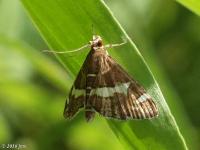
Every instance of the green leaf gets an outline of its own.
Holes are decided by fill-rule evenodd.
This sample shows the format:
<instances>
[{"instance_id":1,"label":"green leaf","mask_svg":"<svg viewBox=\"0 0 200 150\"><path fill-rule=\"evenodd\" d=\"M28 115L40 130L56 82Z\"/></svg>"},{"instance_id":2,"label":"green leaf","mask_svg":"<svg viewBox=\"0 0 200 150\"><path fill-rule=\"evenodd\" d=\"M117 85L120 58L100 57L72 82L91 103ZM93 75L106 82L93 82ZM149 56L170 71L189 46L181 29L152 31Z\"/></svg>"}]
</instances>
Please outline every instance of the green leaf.
<instances>
[{"instance_id":1,"label":"green leaf","mask_svg":"<svg viewBox=\"0 0 200 150\"><path fill-rule=\"evenodd\" d=\"M182 4L182 5L186 7L198 15L200 15L200 4L199 0L177 0L178 2Z\"/></svg>"},{"instance_id":2,"label":"green leaf","mask_svg":"<svg viewBox=\"0 0 200 150\"><path fill-rule=\"evenodd\" d=\"M49 58L44 56L43 54L35 50L26 44L22 42L19 40L15 40L8 38L3 37L3 36L4 35L0 36L0 47L2 51L1 52L1 57L0 57L2 61L7 58L9 54L11 59L6 61L11 61L16 58L15 57L17 55L22 55L30 61L32 66L30 68L32 67L45 77L45 80L47 80L53 85L65 93L66 89L70 89L69 85L70 85L71 80L70 75L63 71L62 67L59 66ZM12 66L14 67L6 70L13 70L13 72L13 73L8 72L7 76L6 74L4 78L2 78L2 82L5 81L5 78L10 76L9 74L13 74L19 73L25 75L27 74L27 72L31 72L30 70L28 71L27 70L28 67L22 71L14 70L12 69L15 68L20 68L16 65L20 64L20 67L25 66L26 66L24 62L23 58L20 58L18 62L19 63L14 64L17 66ZM15 75L18 77L19 79L19 75ZM5 65L4 62L2 66ZM5 56L5 57L2 56L6 55ZM12 57L13 54L14 57ZM4 73L5 75L5 70Z\"/></svg>"},{"instance_id":3,"label":"green leaf","mask_svg":"<svg viewBox=\"0 0 200 150\"><path fill-rule=\"evenodd\" d=\"M39 30L52 49L57 51L70 50L80 47L83 45L88 43L92 36L92 24L94 27L95 33L101 35L105 43L118 43L122 42L122 37L126 37L129 42L125 45L109 51L110 55L127 70L129 74L133 76L147 89L149 93L154 99L158 105L159 111L160 113L158 118L150 120L120 122L113 120L108 120L108 123L123 145L127 149L135 149L142 150L155 149L164 150L173 149L184 150L188 148L180 132L173 116L170 111L157 83L154 78L136 47L113 16L108 8L103 1L93 0L90 1L86 0L75 0L77 1L69 0L68 1L62 0L48 0L44 1L36 0L32 1L26 0L21 0ZM65 67L73 74L75 78L89 50L85 50L84 52L78 53L72 57L66 54L62 55L55 55Z\"/></svg>"}]
</instances>

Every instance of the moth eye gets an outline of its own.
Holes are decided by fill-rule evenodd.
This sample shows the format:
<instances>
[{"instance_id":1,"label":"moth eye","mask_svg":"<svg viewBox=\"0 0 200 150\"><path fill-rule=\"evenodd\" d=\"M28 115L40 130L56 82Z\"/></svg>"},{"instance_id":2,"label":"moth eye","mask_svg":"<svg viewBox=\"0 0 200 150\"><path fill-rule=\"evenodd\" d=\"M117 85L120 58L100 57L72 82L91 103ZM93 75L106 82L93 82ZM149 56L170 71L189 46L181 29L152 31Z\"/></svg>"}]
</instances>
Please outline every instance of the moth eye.
<instances>
[{"instance_id":1,"label":"moth eye","mask_svg":"<svg viewBox=\"0 0 200 150\"><path fill-rule=\"evenodd\" d=\"M101 47L103 43L101 42L103 41L98 41L97 46L100 47Z\"/></svg>"}]
</instances>

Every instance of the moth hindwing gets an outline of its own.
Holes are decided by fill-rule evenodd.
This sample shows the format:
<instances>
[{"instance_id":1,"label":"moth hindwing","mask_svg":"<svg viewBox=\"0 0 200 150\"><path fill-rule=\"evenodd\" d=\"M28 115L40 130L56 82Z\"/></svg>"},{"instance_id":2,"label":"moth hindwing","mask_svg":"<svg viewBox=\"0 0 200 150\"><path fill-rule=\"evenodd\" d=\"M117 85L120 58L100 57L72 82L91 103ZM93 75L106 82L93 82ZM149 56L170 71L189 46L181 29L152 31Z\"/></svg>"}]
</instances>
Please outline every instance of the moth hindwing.
<instances>
[{"instance_id":1,"label":"moth hindwing","mask_svg":"<svg viewBox=\"0 0 200 150\"><path fill-rule=\"evenodd\" d=\"M112 45L106 46L102 45L102 40L100 36L93 36L93 40L90 42L91 50L88 55L82 67L79 72L74 84L71 89L69 96L69 101L66 105L64 111L64 116L67 118L71 118L78 112L80 108L84 108L86 120L88 121L94 118L95 112L97 112L101 115L108 118L112 118L121 120L134 119L147 119L155 117L158 115L158 110L156 105L149 94L145 91L143 87L136 82L117 62L109 56L106 50L106 47L112 47ZM118 46L117 44L113 46Z\"/></svg>"}]
</instances>

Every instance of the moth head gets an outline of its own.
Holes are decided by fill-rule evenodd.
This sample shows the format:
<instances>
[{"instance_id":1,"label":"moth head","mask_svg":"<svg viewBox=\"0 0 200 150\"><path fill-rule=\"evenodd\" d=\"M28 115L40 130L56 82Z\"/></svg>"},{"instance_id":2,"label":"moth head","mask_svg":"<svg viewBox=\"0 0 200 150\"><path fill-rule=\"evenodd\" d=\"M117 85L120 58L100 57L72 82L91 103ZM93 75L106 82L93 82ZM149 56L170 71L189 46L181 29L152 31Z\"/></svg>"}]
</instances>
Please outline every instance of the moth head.
<instances>
[{"instance_id":1,"label":"moth head","mask_svg":"<svg viewBox=\"0 0 200 150\"><path fill-rule=\"evenodd\" d=\"M102 47L103 45L102 38L101 37L97 35L93 35L93 38L91 42L90 40L91 47L96 50Z\"/></svg>"}]
</instances>

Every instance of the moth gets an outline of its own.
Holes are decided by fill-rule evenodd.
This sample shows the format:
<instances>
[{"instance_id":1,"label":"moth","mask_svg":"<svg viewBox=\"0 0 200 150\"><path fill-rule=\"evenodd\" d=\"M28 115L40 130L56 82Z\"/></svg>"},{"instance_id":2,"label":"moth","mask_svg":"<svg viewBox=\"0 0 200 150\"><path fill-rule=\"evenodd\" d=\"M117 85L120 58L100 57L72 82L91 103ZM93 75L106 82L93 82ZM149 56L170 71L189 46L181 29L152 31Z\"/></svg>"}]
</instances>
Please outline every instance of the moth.
<instances>
[{"instance_id":1,"label":"moth","mask_svg":"<svg viewBox=\"0 0 200 150\"><path fill-rule=\"evenodd\" d=\"M73 85L69 94L69 102L67 99L65 105L64 112L64 116L70 119L75 116L82 107L85 111L85 115L86 121L91 121L94 117L96 112L105 117L110 118L122 120L135 119L147 119L152 118L158 116L158 110L156 105L149 94L145 90L142 86L127 73L107 52L106 48L122 45L125 43L104 46L101 37L97 35L94 35L92 41L88 42L90 43L80 49L87 47L89 45L91 49L84 62L81 68Z\"/></svg>"}]
</instances>

